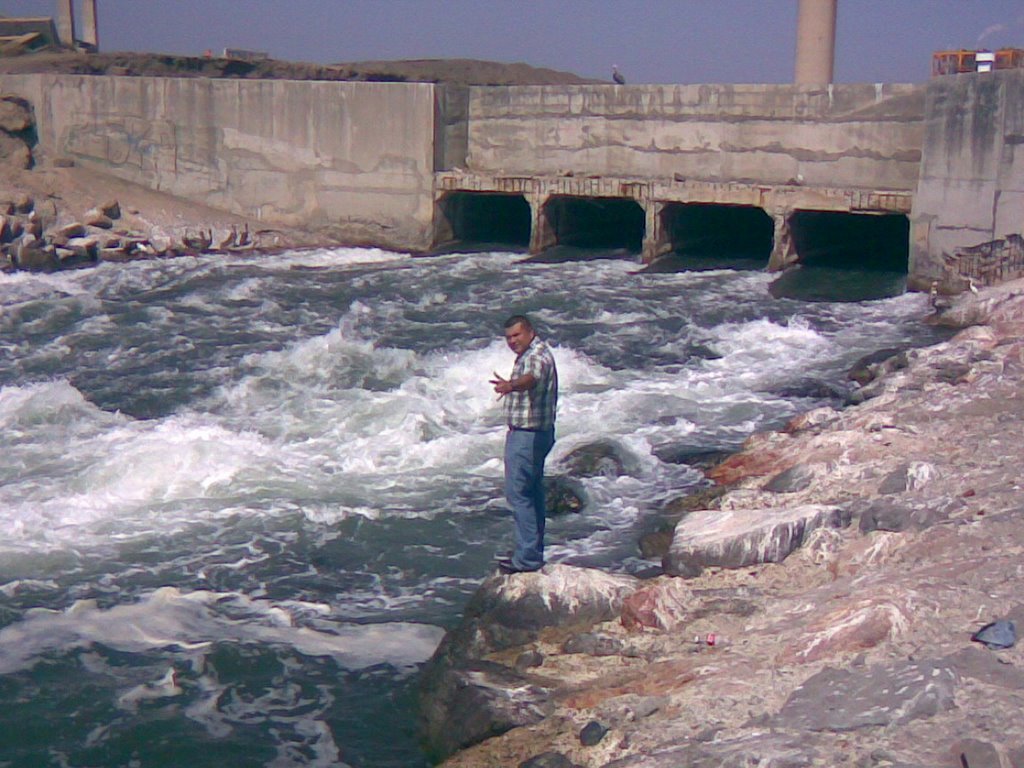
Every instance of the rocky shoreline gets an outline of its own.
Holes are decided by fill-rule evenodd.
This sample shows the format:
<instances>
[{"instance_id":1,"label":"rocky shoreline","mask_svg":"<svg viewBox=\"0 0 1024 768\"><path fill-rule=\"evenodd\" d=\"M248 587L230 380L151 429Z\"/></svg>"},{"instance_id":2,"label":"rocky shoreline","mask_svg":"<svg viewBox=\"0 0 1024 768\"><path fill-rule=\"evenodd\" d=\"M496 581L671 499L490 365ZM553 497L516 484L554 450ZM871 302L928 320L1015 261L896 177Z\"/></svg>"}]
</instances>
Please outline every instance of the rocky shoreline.
<instances>
[{"instance_id":1,"label":"rocky shoreline","mask_svg":"<svg viewBox=\"0 0 1024 768\"><path fill-rule=\"evenodd\" d=\"M1018 645L1000 650L972 640L974 633L995 620L1024 621L1024 599L1020 595L1024 546L1024 497L1016 461L1024 435L1024 280L962 296L928 320L961 330L948 341L892 357L871 367L850 408L820 408L793 419L783 430L751 436L741 451L706 470L715 490L670 506L678 521L660 549L664 575L646 580L555 564L538 573L488 577L422 674L423 730L431 752L446 768L487 766L616 768L856 766L1008 768L1024 764L1024 727L1016 716L1024 697L1024 654ZM931 310L922 295L922 315Z\"/></svg>"}]
</instances>

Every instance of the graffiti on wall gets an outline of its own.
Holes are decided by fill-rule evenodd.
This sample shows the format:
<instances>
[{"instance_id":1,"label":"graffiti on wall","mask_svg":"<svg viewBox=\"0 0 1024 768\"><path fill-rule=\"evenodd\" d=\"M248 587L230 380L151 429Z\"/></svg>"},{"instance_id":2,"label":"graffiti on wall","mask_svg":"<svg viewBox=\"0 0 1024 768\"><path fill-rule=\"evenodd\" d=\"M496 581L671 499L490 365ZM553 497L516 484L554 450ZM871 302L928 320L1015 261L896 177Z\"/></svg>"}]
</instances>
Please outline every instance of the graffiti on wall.
<instances>
[{"instance_id":1,"label":"graffiti on wall","mask_svg":"<svg viewBox=\"0 0 1024 768\"><path fill-rule=\"evenodd\" d=\"M176 126L168 121L120 117L71 125L66 131L62 141L63 151L68 155L148 177L165 173L176 173L178 161L178 144Z\"/></svg>"}]
</instances>

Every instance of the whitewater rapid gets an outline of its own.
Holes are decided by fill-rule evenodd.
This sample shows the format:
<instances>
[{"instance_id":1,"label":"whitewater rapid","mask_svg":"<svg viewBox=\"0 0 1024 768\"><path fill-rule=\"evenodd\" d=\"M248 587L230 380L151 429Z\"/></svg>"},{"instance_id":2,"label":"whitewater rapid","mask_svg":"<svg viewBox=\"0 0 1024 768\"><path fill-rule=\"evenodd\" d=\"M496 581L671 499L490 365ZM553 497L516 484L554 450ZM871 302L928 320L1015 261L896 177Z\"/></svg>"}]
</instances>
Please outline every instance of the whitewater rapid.
<instances>
[{"instance_id":1,"label":"whitewater rapid","mask_svg":"<svg viewBox=\"0 0 1024 768\"><path fill-rule=\"evenodd\" d=\"M0 274L0 597L0 679L29 681L41 691L32 704L0 689L0 700L18 717L38 717L103 689L100 724L70 729L55 749L82 759L101 745L113 755L130 755L149 707L170 707L175 728L196 728L194 765L204 765L203 743L264 744L269 765L416 764L414 735L396 739L365 720L368 701L382 707L408 685L408 673L430 653L511 533L501 494L502 413L486 380L513 365L499 332L505 315L528 311L553 348L562 387L556 444L548 472L558 474L575 448L611 439L628 459L628 475L585 479L586 511L550 523L548 558L629 571L649 569L634 544L637 527L669 498L702 481L698 470L658 459L660 445L730 449L751 433L828 399L856 358L882 347L928 343L931 332L920 324L926 300L916 295L849 304L771 298L771 275L727 270L645 275L625 259L529 265L508 252L421 258L371 249L336 249L258 257L210 256L118 264L50 275ZM277 677L221 655L253 652L277 670ZM275 716L250 729L262 695L273 699ZM324 659L351 679L333 684ZM45 748L27 741L16 745L28 757ZM227 702L240 696L249 703L236 712ZM53 681L43 671L54 662L61 671ZM153 753L141 765L163 765Z\"/></svg>"}]
</instances>

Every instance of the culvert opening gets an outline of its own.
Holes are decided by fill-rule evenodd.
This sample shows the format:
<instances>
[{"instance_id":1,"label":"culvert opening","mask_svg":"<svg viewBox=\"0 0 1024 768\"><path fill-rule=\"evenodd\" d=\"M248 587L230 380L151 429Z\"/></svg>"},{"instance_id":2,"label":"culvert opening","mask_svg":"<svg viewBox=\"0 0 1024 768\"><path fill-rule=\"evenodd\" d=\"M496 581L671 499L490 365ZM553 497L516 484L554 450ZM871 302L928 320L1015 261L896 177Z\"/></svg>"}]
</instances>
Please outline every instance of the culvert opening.
<instances>
[{"instance_id":1,"label":"culvert opening","mask_svg":"<svg viewBox=\"0 0 1024 768\"><path fill-rule=\"evenodd\" d=\"M440 202L443 225L439 234L440 249L445 251L478 250L501 248L518 251L527 249L530 241L531 225L531 213L529 204L522 194L454 192L446 195Z\"/></svg>"},{"instance_id":2,"label":"culvert opening","mask_svg":"<svg viewBox=\"0 0 1024 768\"><path fill-rule=\"evenodd\" d=\"M900 295L906 290L909 252L909 219L902 214L855 214L838 212L798 211L790 216L789 225L797 258L797 268L786 270L770 287L771 294L779 298L791 298L810 301L864 301Z\"/></svg>"},{"instance_id":3,"label":"culvert opening","mask_svg":"<svg viewBox=\"0 0 1024 768\"><path fill-rule=\"evenodd\" d=\"M797 211L790 216L789 224L798 263L807 266L841 269L907 273L909 254L909 220L905 214L856 214L839 212Z\"/></svg>"},{"instance_id":4,"label":"culvert opening","mask_svg":"<svg viewBox=\"0 0 1024 768\"><path fill-rule=\"evenodd\" d=\"M762 208L753 206L692 203L670 203L665 205L660 214L662 230L671 247L666 260L683 269L727 267L763 269L768 263L773 247L774 221Z\"/></svg>"},{"instance_id":5,"label":"culvert opening","mask_svg":"<svg viewBox=\"0 0 1024 768\"><path fill-rule=\"evenodd\" d=\"M548 200L544 207L544 214L557 246L604 251L624 251L630 254L639 254L642 249L646 219L644 210L635 200L623 198L611 198L555 196Z\"/></svg>"}]
</instances>

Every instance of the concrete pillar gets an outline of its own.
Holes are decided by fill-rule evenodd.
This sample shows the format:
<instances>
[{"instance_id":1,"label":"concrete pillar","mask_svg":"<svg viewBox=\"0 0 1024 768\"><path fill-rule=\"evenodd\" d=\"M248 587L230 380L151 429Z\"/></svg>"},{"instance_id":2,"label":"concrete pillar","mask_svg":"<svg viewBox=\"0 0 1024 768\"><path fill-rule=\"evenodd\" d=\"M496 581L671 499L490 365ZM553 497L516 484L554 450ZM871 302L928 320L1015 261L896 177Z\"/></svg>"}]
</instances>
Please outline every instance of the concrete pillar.
<instances>
[{"instance_id":1,"label":"concrete pillar","mask_svg":"<svg viewBox=\"0 0 1024 768\"><path fill-rule=\"evenodd\" d=\"M83 0L82 9L82 25L81 40L94 51L98 51L99 47L97 7L97 0Z\"/></svg>"},{"instance_id":2,"label":"concrete pillar","mask_svg":"<svg viewBox=\"0 0 1024 768\"><path fill-rule=\"evenodd\" d=\"M557 236L554 228L548 218L544 209L550 195L545 194L530 194L526 196L531 210L531 231L529 249L530 255L536 255L553 246L557 243Z\"/></svg>"},{"instance_id":3,"label":"concrete pillar","mask_svg":"<svg viewBox=\"0 0 1024 768\"><path fill-rule=\"evenodd\" d=\"M838 0L799 0L795 72L795 83L799 85L823 85L831 83L833 79L837 7Z\"/></svg>"},{"instance_id":4,"label":"concrete pillar","mask_svg":"<svg viewBox=\"0 0 1024 768\"><path fill-rule=\"evenodd\" d=\"M772 214L774 226L773 246L768 265L768 272L780 271L796 263L798 258L789 223L790 210Z\"/></svg>"},{"instance_id":5,"label":"concrete pillar","mask_svg":"<svg viewBox=\"0 0 1024 768\"><path fill-rule=\"evenodd\" d=\"M70 47L74 46L75 42L75 31L73 5L73 0L57 0L57 11L56 26L58 39L61 44Z\"/></svg>"},{"instance_id":6,"label":"concrete pillar","mask_svg":"<svg viewBox=\"0 0 1024 768\"><path fill-rule=\"evenodd\" d=\"M664 203L652 201L647 201L643 203L646 217L644 238L642 248L642 260L644 264L648 264L672 250L672 245L663 225L662 214Z\"/></svg>"}]
</instances>

